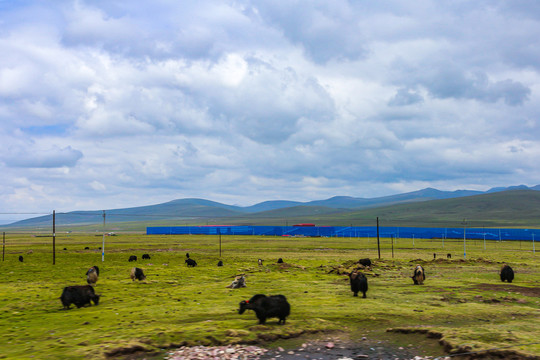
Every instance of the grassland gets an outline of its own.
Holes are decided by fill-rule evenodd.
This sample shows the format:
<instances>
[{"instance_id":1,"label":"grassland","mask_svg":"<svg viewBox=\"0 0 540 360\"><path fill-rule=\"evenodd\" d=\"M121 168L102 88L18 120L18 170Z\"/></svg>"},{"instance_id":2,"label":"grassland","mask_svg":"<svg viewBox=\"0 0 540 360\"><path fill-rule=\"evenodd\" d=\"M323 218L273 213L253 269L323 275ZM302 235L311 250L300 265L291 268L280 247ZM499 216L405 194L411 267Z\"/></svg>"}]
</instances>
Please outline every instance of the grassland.
<instances>
[{"instance_id":1,"label":"grassland","mask_svg":"<svg viewBox=\"0 0 540 360\"><path fill-rule=\"evenodd\" d=\"M26 234L8 234L6 238L5 259L0 264L0 358L22 358L100 359L123 356L132 351L153 352L159 355L164 349L181 345L209 344L260 343L270 346L275 340L324 332L338 336L391 336L387 329L399 332L424 332L409 337L439 336L449 351L469 349L473 351L501 347L526 355L540 355L540 261L530 242L491 242L467 241L467 259L463 261L463 242L433 240L396 239L393 258L389 239L382 239L381 260L378 256L375 238L290 238L223 236L221 240L221 258L219 238L214 236L149 236L138 234L124 234L106 238L105 262L101 262L101 236L65 234L56 237L56 253L54 266L50 237L36 237ZM293 309L286 325L280 327L273 318L264 326L259 326L252 311L240 316L237 312L238 302L257 293L286 295ZM100 277L95 291L103 296L99 305L63 311L59 297L65 285L85 284L85 271L92 265L100 266ZM370 288L366 299L352 297L346 276L340 274L359 258L368 257L374 261L373 270L366 271ZM131 282L128 271L135 265L126 261L132 253L140 258L136 266L143 268L148 277L145 282ZM517 273L513 284L501 283L497 274L503 261L509 263ZM410 277L415 263L422 263L427 273L426 285L414 286ZM247 275L247 288L233 290L226 287L238 273ZM188 268L184 263L186 251L199 263L196 268ZM140 261L142 253L150 253L152 259ZM215 266L219 258L225 262L224 268ZM275 264L278 257L284 258L285 264ZM265 260L262 268L257 265L257 258ZM18 262L18 255L24 255L24 262ZM446 259L447 252L453 255L451 260Z\"/></svg>"}]
</instances>

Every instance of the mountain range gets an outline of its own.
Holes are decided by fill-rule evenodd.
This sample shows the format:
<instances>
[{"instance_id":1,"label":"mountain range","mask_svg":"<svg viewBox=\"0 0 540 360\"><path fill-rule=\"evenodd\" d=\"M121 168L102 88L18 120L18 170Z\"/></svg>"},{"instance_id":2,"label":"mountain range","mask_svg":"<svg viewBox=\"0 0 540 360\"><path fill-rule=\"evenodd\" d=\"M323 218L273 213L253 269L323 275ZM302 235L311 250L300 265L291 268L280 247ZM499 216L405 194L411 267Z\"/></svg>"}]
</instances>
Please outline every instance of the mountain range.
<instances>
[{"instance_id":1,"label":"mountain range","mask_svg":"<svg viewBox=\"0 0 540 360\"><path fill-rule=\"evenodd\" d=\"M485 192L468 190L443 191L432 188L388 196L372 198L361 198L345 196L337 196L324 200L302 202L282 200L266 201L245 207L230 205L203 199L191 198L179 199L160 204L128 208L93 211L75 211L55 214L56 222L64 226L72 225L101 224L106 218L107 223L125 223L129 222L157 224L205 223L221 220L233 224L273 223L287 219L294 221L315 219L336 224L382 213L386 213L393 218L406 218L407 205L422 203L422 208L415 210L417 214L428 207L427 202L432 202L444 209L445 205L443 200L466 198L474 198L478 205L469 204L470 210L460 210L467 212L474 211L475 206L481 210L492 194L501 193L509 194L500 199L502 206L512 201L512 194L521 194L525 191L534 191L534 197L540 199L540 185L529 187L520 184L519 186L493 188ZM18 221L2 227L7 228L50 226L52 214ZM491 205L500 208L501 205Z\"/></svg>"}]
</instances>

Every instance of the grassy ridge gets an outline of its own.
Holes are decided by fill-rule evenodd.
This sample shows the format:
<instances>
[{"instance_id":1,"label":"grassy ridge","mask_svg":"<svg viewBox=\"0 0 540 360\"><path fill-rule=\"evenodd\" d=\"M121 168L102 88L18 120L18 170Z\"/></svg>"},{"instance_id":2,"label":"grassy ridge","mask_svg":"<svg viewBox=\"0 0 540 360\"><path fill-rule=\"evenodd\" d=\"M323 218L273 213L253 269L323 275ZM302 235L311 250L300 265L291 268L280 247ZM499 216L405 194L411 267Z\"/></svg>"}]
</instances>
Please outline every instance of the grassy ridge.
<instances>
[{"instance_id":1,"label":"grassy ridge","mask_svg":"<svg viewBox=\"0 0 540 360\"><path fill-rule=\"evenodd\" d=\"M5 261L0 263L0 348L6 358L26 358L30 357L78 359L87 358L99 359L135 349L153 351L181 344L215 344L265 341L319 331L371 331L372 336L382 335L387 328L425 328L442 333L445 341L456 347L469 344L475 349L509 346L522 353L540 354L540 346L531 344L538 340L540 325L539 309L540 263L537 255L513 242L488 242L486 251L481 241L467 243L467 261L462 261L462 242L445 241L444 250L440 241L397 239L393 259L388 239L383 239L382 260L377 260L376 241L372 239L326 238L293 238L222 236L223 269L215 266L220 256L218 238L210 236L161 236L123 235L107 238L105 262L101 263L101 237L86 235L57 237L56 265L52 265L51 239L22 235L8 238ZM277 326L274 318L265 326L258 326L253 312L237 315L238 302L256 293L285 294L292 305L292 312L286 326ZM64 311L58 298L64 286L85 283L85 272L90 265L98 265L101 271L95 292L102 294L100 305ZM370 287L367 299L353 298L346 277L338 274L340 264L349 264L361 257L370 257L376 263L372 271L366 271ZM128 271L134 264L126 261L131 254L140 256L146 252L151 254L152 260L137 263L149 277L146 282L131 282ZM502 284L496 275L503 259L517 271L514 284ZM427 273L426 286L413 286L410 276L416 262L423 264ZM225 288L239 272L247 274L247 288L233 290ZM184 263L186 251L200 264L195 268L187 268ZM452 252L453 260L433 259L434 251L441 257ZM280 266L274 262L281 256L287 263ZM16 260L20 253L26 258L22 264ZM263 267L257 265L257 258L265 259Z\"/></svg>"},{"instance_id":2,"label":"grassy ridge","mask_svg":"<svg viewBox=\"0 0 540 360\"><path fill-rule=\"evenodd\" d=\"M188 203L186 208L174 208L170 206L160 205L130 209L126 214L112 215L119 210L111 210L106 218L108 231L135 231L144 232L147 226L211 225L220 224L243 225L269 225L282 226L305 222L312 223L323 226L374 226L378 216L383 226L442 227L460 227L465 218L469 227L503 227L540 228L540 191L530 190L511 190L500 192L440 200L422 201L373 208L357 211L316 206L297 206L251 214L235 212L229 209L217 208L209 206L194 206ZM87 232L103 230L102 212L92 212L93 216L84 216L78 213L77 221L68 214L58 214L56 223L58 231L80 231ZM28 226L18 228L22 231L42 231L52 229L52 216L41 217L42 222L36 222L34 218L26 221ZM3 227L7 231L17 231L15 227Z\"/></svg>"}]
</instances>

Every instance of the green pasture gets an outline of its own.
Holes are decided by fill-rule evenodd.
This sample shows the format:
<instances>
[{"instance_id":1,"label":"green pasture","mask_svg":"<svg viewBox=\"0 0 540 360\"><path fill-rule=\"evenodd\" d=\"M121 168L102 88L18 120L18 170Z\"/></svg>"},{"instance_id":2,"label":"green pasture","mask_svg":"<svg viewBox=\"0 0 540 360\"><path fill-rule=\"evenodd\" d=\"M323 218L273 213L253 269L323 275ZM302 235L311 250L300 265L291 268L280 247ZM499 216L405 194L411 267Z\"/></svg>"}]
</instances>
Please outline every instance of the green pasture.
<instances>
[{"instance_id":1,"label":"green pasture","mask_svg":"<svg viewBox=\"0 0 540 360\"><path fill-rule=\"evenodd\" d=\"M440 336L450 352L460 348L475 351L493 348L502 348L530 355L540 355L540 255L532 252L532 242L493 242L467 241L465 261L462 240L443 240L395 239L393 254L390 239L381 238L381 259L378 259L377 240L373 238L300 238L249 236L225 236L219 237L200 235L170 236L150 236L138 234L122 234L105 238L105 262L101 256L102 236L83 234L63 234L56 237L56 254L53 266L52 237L7 233L4 260L0 262L0 358L27 358L98 359L120 357L134 351L163 354L166 349L180 345L254 343L271 346L275 340L315 334L389 336L388 330L411 332L427 330ZM277 325L277 319L270 319L265 326L259 326L253 312L237 313L238 303L258 293L285 295L291 304L291 314L285 326ZM63 310L59 297L64 286L86 283L85 271L92 265L100 266L100 276L95 289L101 296L100 305ZM345 272L355 266L354 262L366 256L373 260L373 269L365 271L369 284L367 299L353 298ZM516 280L511 284L501 282L497 274L504 261L512 266L516 274ZM427 276L424 286L414 286L410 277L417 262L424 266ZM147 275L147 281L133 283L128 275L133 266L141 267ZM247 288L226 289L236 274L246 274ZM186 251L199 263L196 268L188 268L184 263ZM138 255L137 263L128 262L129 255ZM151 260L140 260L143 253L151 254ZM259 258L264 259L263 267L256 264ZM426 334L412 334L411 337L426 337ZM215 266L220 258L225 267ZM275 263L280 256L286 264ZM17 261L20 254L25 262Z\"/></svg>"}]
</instances>

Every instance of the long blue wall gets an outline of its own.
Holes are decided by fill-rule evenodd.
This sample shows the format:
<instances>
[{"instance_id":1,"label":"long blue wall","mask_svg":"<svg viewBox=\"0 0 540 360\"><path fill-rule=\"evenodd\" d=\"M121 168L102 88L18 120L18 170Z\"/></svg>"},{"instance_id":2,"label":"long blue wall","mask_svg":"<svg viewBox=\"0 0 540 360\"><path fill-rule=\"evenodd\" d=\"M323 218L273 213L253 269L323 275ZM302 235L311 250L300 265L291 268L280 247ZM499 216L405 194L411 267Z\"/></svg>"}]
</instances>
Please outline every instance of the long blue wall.
<instances>
[{"instance_id":1,"label":"long blue wall","mask_svg":"<svg viewBox=\"0 0 540 360\"><path fill-rule=\"evenodd\" d=\"M161 227L147 227L147 235L174 235L189 234L212 235L254 235L277 236L342 237L377 237L377 227L305 227L283 226L222 226L183 226ZM470 239L505 240L519 240L540 241L540 229L509 229L503 228L499 229L487 228L430 228L408 227L379 227L380 237L411 238L432 239L436 238L457 239L463 239L465 229L465 238Z\"/></svg>"}]
</instances>

